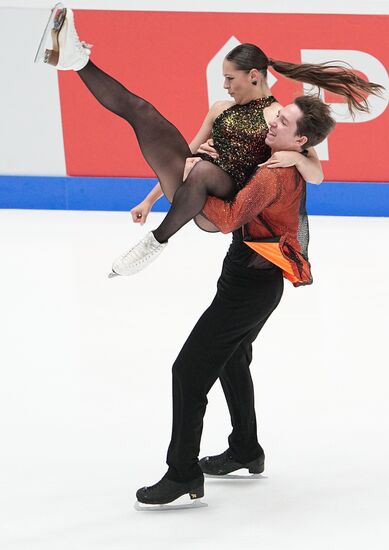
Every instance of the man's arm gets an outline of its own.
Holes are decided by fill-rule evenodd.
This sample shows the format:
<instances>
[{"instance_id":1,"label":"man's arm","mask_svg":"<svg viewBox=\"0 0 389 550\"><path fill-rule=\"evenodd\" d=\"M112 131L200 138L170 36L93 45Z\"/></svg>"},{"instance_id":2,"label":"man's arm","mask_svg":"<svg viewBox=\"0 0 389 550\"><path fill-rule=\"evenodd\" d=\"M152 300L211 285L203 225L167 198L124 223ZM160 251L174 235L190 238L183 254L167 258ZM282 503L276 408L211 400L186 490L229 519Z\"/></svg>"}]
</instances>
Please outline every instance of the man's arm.
<instances>
[{"instance_id":1,"label":"man's arm","mask_svg":"<svg viewBox=\"0 0 389 550\"><path fill-rule=\"evenodd\" d=\"M227 203L222 200L215 197L209 197L203 209L204 215L224 233L229 233L251 221L263 210L279 198L282 190L282 181L288 174L290 170L296 170L293 168L288 168L270 169L266 167L261 167L255 173L249 182L237 195L233 203Z\"/></svg>"}]
</instances>

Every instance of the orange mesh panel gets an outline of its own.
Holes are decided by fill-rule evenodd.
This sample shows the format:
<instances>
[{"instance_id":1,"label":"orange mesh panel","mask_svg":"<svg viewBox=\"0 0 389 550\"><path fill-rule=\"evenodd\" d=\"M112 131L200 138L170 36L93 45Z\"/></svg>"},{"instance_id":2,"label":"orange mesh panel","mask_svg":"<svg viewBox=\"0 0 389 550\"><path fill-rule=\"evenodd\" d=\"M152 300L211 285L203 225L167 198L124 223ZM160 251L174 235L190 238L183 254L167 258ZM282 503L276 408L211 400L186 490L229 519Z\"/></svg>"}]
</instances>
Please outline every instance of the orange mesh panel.
<instances>
[{"instance_id":1,"label":"orange mesh panel","mask_svg":"<svg viewBox=\"0 0 389 550\"><path fill-rule=\"evenodd\" d=\"M243 241L256 252L268 260L282 269L285 275L288 274L287 279L293 282L297 282L298 280L294 274L293 268L290 263L282 254L279 247L279 243L266 243Z\"/></svg>"}]
</instances>

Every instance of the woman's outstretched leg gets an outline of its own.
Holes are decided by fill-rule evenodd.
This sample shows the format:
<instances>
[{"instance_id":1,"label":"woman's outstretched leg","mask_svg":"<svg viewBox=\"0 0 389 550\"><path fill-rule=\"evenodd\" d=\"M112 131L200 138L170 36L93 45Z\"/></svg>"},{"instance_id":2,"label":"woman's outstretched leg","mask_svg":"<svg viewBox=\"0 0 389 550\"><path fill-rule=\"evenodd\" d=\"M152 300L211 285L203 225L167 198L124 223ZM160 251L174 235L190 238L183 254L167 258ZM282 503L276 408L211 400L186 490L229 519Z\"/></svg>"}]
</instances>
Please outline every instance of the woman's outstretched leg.
<instances>
[{"instance_id":1,"label":"woman's outstretched leg","mask_svg":"<svg viewBox=\"0 0 389 550\"><path fill-rule=\"evenodd\" d=\"M176 189L181 185L186 158L192 155L187 143L177 128L162 116L150 103L127 90L124 86L94 65L90 60L91 47L80 41L74 23L74 16L72 10L57 4L53 9L37 52L36 61L43 61L54 66L59 70L72 70L77 71L81 79L99 102L109 110L128 121L134 130L143 155L160 180L162 190L171 203ZM44 50L45 43L51 32L53 46L53 50Z\"/></svg>"},{"instance_id":2,"label":"woman's outstretched leg","mask_svg":"<svg viewBox=\"0 0 389 550\"><path fill-rule=\"evenodd\" d=\"M130 92L120 83L97 67L93 62L89 61L85 67L78 72L81 79L98 101L107 109L125 119L134 129L142 154L159 179L163 191L167 199L171 202L176 191L181 185L186 158L192 155L187 143L177 128L161 115L152 104Z\"/></svg>"},{"instance_id":3,"label":"woman's outstretched leg","mask_svg":"<svg viewBox=\"0 0 389 550\"><path fill-rule=\"evenodd\" d=\"M163 192L171 202L182 183L185 159L192 154L188 145L179 131L156 110L151 104L127 90L124 86L97 67L89 59L90 47L79 40L74 24L73 12L57 4L53 10L38 49L36 61L41 59L61 70L73 70L79 72L80 77L91 92L103 106L128 121L134 130L144 157L159 178ZM220 169L208 163L202 162L210 167L203 174L196 169L197 177L184 193L179 193L172 212L159 229L160 239L166 240L191 219L200 213L209 193L220 198L230 198L233 194L233 183L230 177ZM130 262L128 252L113 264L120 267L122 274L130 274L140 270L150 261L150 257L155 258L161 250L161 244L152 234L148 241L130 250ZM43 48L49 30L53 40L53 49L45 51L43 57ZM128 262L123 264L123 258Z\"/></svg>"},{"instance_id":4,"label":"woman's outstretched leg","mask_svg":"<svg viewBox=\"0 0 389 550\"><path fill-rule=\"evenodd\" d=\"M132 93L121 84L89 61L85 67L77 73L91 92L104 107L128 121L135 131L143 156L159 178L162 189L172 206L162 224L154 231L154 235L159 242L165 242L186 223L200 213L205 203L207 196L211 194L220 198L230 198L234 192L232 180L224 171L208 162L203 161L193 168L184 187L181 182L186 158L192 154L185 140L178 130L157 111L153 105ZM201 225L199 216L197 222ZM209 228L213 225L208 222Z\"/></svg>"}]
</instances>

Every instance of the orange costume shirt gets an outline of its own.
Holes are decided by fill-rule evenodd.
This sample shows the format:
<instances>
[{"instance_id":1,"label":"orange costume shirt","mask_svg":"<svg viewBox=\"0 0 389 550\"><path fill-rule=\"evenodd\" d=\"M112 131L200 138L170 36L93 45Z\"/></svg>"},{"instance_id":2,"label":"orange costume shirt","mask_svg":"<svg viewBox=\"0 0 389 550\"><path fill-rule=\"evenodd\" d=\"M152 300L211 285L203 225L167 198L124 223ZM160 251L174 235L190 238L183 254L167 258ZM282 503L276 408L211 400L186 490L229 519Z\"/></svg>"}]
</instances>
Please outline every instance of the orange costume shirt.
<instances>
[{"instance_id":1,"label":"orange costume shirt","mask_svg":"<svg viewBox=\"0 0 389 550\"><path fill-rule=\"evenodd\" d=\"M241 227L244 232L244 242L259 254L282 269L284 277L292 282L294 286L312 284L312 278L308 254L309 230L306 209L306 184L300 174L295 167L281 168L269 168L265 166L258 169L247 184L236 196L231 204L215 197L209 197L203 209L204 215L224 233L229 233Z\"/></svg>"}]
</instances>

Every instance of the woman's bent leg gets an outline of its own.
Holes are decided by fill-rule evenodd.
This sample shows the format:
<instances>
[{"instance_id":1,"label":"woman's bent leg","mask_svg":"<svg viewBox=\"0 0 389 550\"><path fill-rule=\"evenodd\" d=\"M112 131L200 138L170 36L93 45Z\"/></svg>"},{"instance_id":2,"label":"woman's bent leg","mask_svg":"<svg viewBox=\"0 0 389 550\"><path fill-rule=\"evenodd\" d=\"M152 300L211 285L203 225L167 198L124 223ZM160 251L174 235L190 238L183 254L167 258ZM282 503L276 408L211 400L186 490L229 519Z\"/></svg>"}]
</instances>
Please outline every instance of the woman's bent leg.
<instances>
[{"instance_id":1,"label":"woman's bent leg","mask_svg":"<svg viewBox=\"0 0 389 550\"><path fill-rule=\"evenodd\" d=\"M219 167L207 161L201 161L194 166L189 175L185 183L177 189L170 209L163 221L157 229L153 231L154 237L161 243L165 242L190 220L200 213L209 195L215 196L221 199L229 199L234 196L235 186L231 177L223 170Z\"/></svg>"},{"instance_id":2,"label":"woman's bent leg","mask_svg":"<svg viewBox=\"0 0 389 550\"><path fill-rule=\"evenodd\" d=\"M207 218L203 213L199 213L194 217L194 221L197 226L202 230L206 232L212 232L210 233L220 232L220 229L213 223L209 220Z\"/></svg>"},{"instance_id":3,"label":"woman's bent leg","mask_svg":"<svg viewBox=\"0 0 389 550\"><path fill-rule=\"evenodd\" d=\"M127 90L124 86L97 67L90 60L85 67L78 72L79 76L98 101L107 109L128 121L134 130L141 150L144 157L159 179L163 191L167 199L171 202L176 191L181 185L186 158L192 155L187 143L177 128L161 115L150 103Z\"/></svg>"},{"instance_id":4,"label":"woman's bent leg","mask_svg":"<svg viewBox=\"0 0 389 550\"><path fill-rule=\"evenodd\" d=\"M157 258L167 244L167 240L186 223L200 212L210 193L222 199L232 198L235 185L229 175L220 168L207 161L202 161L193 168L187 180L175 193L171 208L161 225L155 230L149 233L142 239L114 261L112 267L112 273L109 277L120 275L131 275L140 271Z\"/></svg>"}]
</instances>

